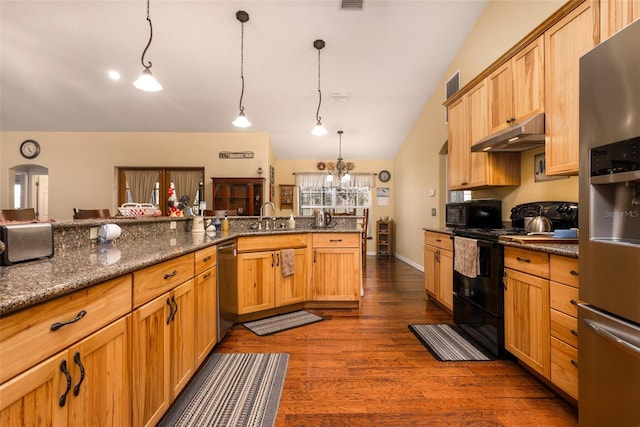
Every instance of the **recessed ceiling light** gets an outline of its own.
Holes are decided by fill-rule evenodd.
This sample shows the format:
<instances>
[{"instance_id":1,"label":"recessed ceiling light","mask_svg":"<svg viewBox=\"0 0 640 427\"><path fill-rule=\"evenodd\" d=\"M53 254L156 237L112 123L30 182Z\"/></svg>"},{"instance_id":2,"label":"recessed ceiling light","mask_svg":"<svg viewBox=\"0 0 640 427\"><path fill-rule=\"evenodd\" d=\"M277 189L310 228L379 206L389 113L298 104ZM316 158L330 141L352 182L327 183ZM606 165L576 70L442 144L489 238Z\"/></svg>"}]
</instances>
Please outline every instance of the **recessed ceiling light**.
<instances>
[{"instance_id":1,"label":"recessed ceiling light","mask_svg":"<svg viewBox=\"0 0 640 427\"><path fill-rule=\"evenodd\" d=\"M113 80L119 80L121 79L121 75L118 71L112 70L111 69L108 73L109 78Z\"/></svg>"}]
</instances>

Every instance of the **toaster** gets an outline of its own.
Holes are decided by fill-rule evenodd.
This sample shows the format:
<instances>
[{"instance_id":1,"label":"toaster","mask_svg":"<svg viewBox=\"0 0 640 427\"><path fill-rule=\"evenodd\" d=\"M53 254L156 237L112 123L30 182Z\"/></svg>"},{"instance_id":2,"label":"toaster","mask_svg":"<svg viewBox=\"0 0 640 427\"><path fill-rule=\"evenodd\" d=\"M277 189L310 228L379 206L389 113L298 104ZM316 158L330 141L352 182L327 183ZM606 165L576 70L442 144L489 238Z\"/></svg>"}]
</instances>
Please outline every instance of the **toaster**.
<instances>
[{"instance_id":1,"label":"toaster","mask_svg":"<svg viewBox=\"0 0 640 427\"><path fill-rule=\"evenodd\" d=\"M53 226L49 223L29 223L27 224L18 224L0 225L0 240L5 244L5 250L0 255L0 265L7 266L19 262L31 260L46 257L52 257L54 253L53 238Z\"/></svg>"}]
</instances>

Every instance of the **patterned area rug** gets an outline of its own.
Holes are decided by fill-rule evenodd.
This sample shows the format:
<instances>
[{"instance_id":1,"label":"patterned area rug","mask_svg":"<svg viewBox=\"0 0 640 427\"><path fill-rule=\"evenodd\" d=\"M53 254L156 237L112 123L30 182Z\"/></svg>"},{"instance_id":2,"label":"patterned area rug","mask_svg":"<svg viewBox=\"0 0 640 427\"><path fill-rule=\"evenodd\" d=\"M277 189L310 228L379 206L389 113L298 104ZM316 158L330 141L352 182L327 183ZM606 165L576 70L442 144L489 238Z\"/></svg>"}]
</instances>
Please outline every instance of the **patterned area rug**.
<instances>
[{"instance_id":1,"label":"patterned area rug","mask_svg":"<svg viewBox=\"0 0 640 427\"><path fill-rule=\"evenodd\" d=\"M157 426L274 426L288 362L288 354L235 354L213 353L171 407Z\"/></svg>"},{"instance_id":2,"label":"patterned area rug","mask_svg":"<svg viewBox=\"0 0 640 427\"><path fill-rule=\"evenodd\" d=\"M437 359L441 361L483 361L496 360L471 342L471 338L466 338L464 333L458 327L444 324L426 324L422 325L409 325L408 327L431 353Z\"/></svg>"},{"instance_id":3,"label":"patterned area rug","mask_svg":"<svg viewBox=\"0 0 640 427\"><path fill-rule=\"evenodd\" d=\"M323 320L323 318L303 310L285 314L254 321L249 322L242 324L247 328L259 336L267 335L313 323Z\"/></svg>"}]
</instances>

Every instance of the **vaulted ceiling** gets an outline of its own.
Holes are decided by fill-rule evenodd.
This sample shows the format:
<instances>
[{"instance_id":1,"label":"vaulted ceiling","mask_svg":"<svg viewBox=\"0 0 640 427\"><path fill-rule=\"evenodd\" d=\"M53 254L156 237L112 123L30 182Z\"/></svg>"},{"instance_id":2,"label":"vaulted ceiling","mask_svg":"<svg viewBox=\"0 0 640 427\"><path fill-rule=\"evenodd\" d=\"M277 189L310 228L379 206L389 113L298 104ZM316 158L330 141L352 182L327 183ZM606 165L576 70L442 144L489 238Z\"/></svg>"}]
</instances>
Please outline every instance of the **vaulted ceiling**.
<instances>
[{"instance_id":1,"label":"vaulted ceiling","mask_svg":"<svg viewBox=\"0 0 640 427\"><path fill-rule=\"evenodd\" d=\"M140 57L149 37L145 0L18 1L0 0L0 129L4 131L101 131L220 132L268 132L278 159L316 159L336 157L338 145L337 130L343 130L342 156L353 159L392 159L425 105L447 69L488 0L364 0L362 9L346 9L340 0L149 0L154 37L145 59L153 63L151 70L165 90L155 93L142 92L131 85L143 69ZM235 16L237 10L246 10L251 18L244 26L245 113L254 125L245 130L230 125L237 115L241 85L240 74L241 25ZM321 137L310 136L318 104L318 51L312 44L318 38L327 44L321 51L322 122L330 133ZM120 71L121 81L110 80L107 74L111 70Z\"/></svg>"}]
</instances>

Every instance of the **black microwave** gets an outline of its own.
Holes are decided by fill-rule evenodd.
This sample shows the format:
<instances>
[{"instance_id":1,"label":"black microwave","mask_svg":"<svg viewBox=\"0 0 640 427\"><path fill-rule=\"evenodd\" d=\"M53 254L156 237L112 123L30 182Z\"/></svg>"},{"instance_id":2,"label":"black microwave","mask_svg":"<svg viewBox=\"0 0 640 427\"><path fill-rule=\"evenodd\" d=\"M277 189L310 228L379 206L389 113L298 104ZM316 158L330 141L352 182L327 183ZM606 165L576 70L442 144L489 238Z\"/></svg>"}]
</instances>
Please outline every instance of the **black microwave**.
<instances>
[{"instance_id":1,"label":"black microwave","mask_svg":"<svg viewBox=\"0 0 640 427\"><path fill-rule=\"evenodd\" d=\"M476 199L463 202L446 204L446 226L452 228L467 228L496 229L503 228L502 219L502 204L500 200L492 199Z\"/></svg>"}]
</instances>

